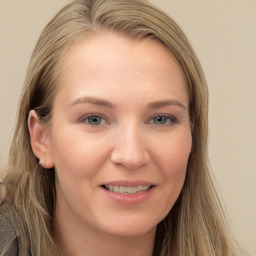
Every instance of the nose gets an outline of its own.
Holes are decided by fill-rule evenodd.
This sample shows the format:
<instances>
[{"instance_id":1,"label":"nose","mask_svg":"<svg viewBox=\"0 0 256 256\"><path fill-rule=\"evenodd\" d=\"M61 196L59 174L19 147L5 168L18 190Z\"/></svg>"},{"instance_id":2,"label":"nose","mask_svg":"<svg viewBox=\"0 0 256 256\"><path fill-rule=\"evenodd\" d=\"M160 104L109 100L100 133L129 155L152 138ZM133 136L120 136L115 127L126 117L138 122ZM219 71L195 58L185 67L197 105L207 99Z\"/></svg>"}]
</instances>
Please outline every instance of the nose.
<instances>
[{"instance_id":1,"label":"nose","mask_svg":"<svg viewBox=\"0 0 256 256\"><path fill-rule=\"evenodd\" d=\"M111 154L111 161L115 164L121 165L128 169L133 170L138 169L143 166L147 165L150 159L149 154L147 148L147 143L145 134L143 134L143 131L131 127L131 128L122 129L115 134L114 143L115 144Z\"/></svg>"}]
</instances>

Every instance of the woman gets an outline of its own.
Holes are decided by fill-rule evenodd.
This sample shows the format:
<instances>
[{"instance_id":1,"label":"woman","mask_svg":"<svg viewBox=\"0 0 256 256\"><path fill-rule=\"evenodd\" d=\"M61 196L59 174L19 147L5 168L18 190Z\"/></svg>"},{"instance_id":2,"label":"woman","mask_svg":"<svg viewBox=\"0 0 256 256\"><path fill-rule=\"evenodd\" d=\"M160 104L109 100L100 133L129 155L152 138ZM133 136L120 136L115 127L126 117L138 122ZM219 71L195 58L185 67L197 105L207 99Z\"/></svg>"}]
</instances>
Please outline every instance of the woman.
<instances>
[{"instance_id":1,"label":"woman","mask_svg":"<svg viewBox=\"0 0 256 256\"><path fill-rule=\"evenodd\" d=\"M244 255L228 231L207 165L207 86L199 61L184 34L174 22L161 11L144 1L98 0L94 1L78 0L69 4L57 14L44 30L33 52L21 98L16 130L10 152L10 166L4 181L8 188L8 197L1 207L1 255L186 255Z\"/></svg>"}]
</instances>

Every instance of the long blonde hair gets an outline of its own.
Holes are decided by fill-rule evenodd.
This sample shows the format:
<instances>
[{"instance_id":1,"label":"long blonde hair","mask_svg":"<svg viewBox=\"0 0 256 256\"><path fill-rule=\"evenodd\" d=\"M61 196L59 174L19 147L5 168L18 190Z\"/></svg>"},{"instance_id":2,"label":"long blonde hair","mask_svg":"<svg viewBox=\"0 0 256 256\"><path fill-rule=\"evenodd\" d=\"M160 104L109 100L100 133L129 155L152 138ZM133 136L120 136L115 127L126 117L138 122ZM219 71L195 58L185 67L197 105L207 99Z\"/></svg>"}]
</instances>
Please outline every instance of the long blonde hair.
<instances>
[{"instance_id":1,"label":"long blonde hair","mask_svg":"<svg viewBox=\"0 0 256 256\"><path fill-rule=\"evenodd\" d=\"M56 90L56 86L60 61L71 47L83 38L102 31L110 31L123 34L132 37L136 40L147 37L154 38L162 42L173 54L181 65L187 80L190 103L190 115L193 145L187 169L187 175L183 189L176 203L168 215L158 226L155 240L154 255L161 256L171 255L176 256L218 256L222 255L229 256L237 255L237 248L227 230L225 221L209 170L207 157L208 109L208 95L206 81L199 61L185 35L176 23L159 9L142 0L75 0L62 9L45 28L40 37L31 58L20 102L17 122L9 157L9 169L5 178L9 193L9 199L7 203L19 213L27 231L27 243L32 255L59 255L54 240L53 222L55 202L55 178L54 169L48 170L38 164L38 160L32 152L27 124L28 114L31 109L35 109L42 122L49 123L51 119L51 112Z\"/></svg>"}]
</instances>

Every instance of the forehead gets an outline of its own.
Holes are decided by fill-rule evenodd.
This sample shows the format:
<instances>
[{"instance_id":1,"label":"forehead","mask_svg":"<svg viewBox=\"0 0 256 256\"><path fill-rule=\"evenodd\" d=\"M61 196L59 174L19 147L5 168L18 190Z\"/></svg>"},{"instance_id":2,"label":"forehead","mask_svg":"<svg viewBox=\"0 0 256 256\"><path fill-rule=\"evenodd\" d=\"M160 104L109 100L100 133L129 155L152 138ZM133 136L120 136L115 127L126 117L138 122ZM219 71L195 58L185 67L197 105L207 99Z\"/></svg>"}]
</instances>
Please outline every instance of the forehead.
<instances>
[{"instance_id":1,"label":"forehead","mask_svg":"<svg viewBox=\"0 0 256 256\"><path fill-rule=\"evenodd\" d=\"M170 84L165 89L170 89L178 88L187 94L187 85L185 76L178 62L167 47L157 40L151 38L137 39L123 35L107 32L94 34L89 37L82 40L70 49L60 63L60 74L58 82L59 89L73 85L73 92L77 84L81 83L89 89L93 87L96 91L97 87L102 92L103 86L99 86L104 80L104 87L116 86L116 89L121 90L121 84L123 90L132 88L135 90L139 90L141 84L144 89L151 88L146 85L159 84L159 89L161 84Z\"/></svg>"}]
</instances>

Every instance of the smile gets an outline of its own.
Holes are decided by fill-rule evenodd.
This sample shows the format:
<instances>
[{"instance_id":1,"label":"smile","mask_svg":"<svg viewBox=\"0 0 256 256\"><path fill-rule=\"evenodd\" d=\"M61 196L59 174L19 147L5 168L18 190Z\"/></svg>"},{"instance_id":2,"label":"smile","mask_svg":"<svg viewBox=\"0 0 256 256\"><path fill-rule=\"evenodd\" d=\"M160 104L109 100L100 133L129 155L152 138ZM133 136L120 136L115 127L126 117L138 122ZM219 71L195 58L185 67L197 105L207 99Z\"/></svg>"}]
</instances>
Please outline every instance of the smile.
<instances>
[{"instance_id":1,"label":"smile","mask_svg":"<svg viewBox=\"0 0 256 256\"><path fill-rule=\"evenodd\" d=\"M145 185L133 186L135 187L128 186L108 185L104 185L103 187L108 190L112 192L123 194L134 194L142 192L149 190L152 186L150 185Z\"/></svg>"}]
</instances>

